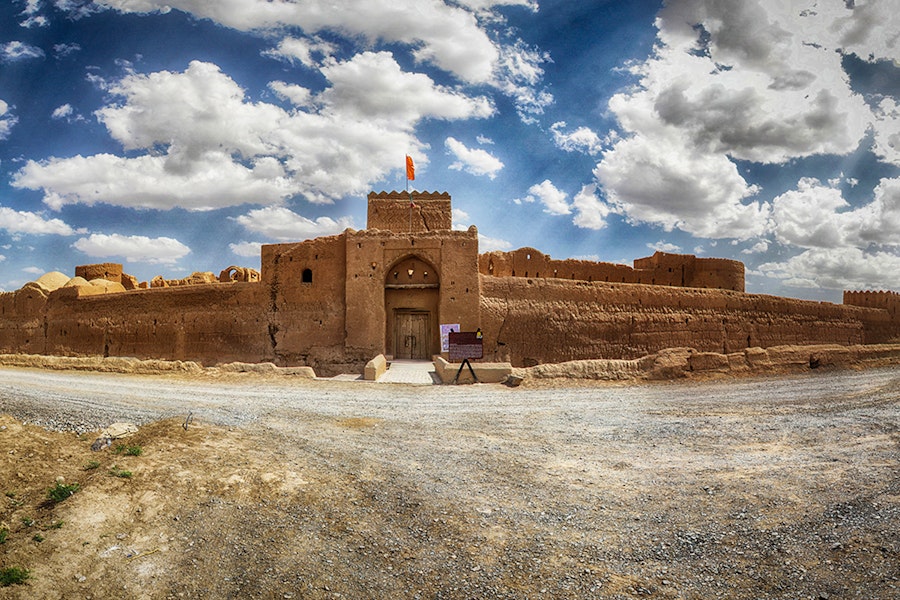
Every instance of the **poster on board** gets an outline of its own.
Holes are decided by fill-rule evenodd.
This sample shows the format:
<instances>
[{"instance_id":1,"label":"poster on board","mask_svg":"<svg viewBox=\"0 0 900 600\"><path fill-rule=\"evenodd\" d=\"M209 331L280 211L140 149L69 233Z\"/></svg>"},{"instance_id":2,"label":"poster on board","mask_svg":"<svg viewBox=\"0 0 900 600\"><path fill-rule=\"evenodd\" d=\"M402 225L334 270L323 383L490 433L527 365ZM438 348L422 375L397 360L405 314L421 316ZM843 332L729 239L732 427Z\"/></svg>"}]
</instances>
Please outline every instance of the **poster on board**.
<instances>
[{"instance_id":1,"label":"poster on board","mask_svg":"<svg viewBox=\"0 0 900 600\"><path fill-rule=\"evenodd\" d=\"M449 352L449 334L451 331L456 332L460 331L460 324L440 324L441 348L441 352Z\"/></svg>"}]
</instances>

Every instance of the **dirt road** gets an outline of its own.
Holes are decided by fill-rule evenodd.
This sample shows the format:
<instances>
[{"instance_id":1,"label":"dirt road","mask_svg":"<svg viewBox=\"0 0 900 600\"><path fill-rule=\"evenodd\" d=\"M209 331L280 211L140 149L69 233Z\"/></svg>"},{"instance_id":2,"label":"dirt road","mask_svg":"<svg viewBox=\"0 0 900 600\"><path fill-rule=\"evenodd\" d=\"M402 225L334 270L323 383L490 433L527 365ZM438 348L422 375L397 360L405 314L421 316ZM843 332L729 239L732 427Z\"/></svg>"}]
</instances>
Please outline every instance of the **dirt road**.
<instances>
[{"instance_id":1,"label":"dirt road","mask_svg":"<svg viewBox=\"0 0 900 600\"><path fill-rule=\"evenodd\" d=\"M510 389L500 386L412 386L240 377L194 379L0 369L0 459L0 479L6 495L0 508L0 528L9 530L0 550L0 568L23 567L32 575L25 584L0 588L1 598L898 598L900 592L900 368L856 372L813 372L806 376L699 383ZM141 453L89 450L96 434L55 433L39 427L87 432L123 420L141 424L140 432L124 442ZM50 504L45 493L58 477L81 486L70 499ZM182 426L189 411L194 422L185 430Z\"/></svg>"}]
</instances>

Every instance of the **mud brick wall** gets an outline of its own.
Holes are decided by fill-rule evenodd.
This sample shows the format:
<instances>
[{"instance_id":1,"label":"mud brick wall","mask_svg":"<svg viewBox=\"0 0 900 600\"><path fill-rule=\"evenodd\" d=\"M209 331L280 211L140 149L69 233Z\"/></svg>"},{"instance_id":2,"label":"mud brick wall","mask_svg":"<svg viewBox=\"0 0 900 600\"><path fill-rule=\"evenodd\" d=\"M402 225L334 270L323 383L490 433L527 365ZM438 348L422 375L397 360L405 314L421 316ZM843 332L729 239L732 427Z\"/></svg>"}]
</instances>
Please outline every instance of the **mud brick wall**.
<instances>
[{"instance_id":1,"label":"mud brick wall","mask_svg":"<svg viewBox=\"0 0 900 600\"><path fill-rule=\"evenodd\" d=\"M509 360L516 366L594 358L635 358L671 347L692 347L700 351L728 353L751 347L769 347L777 345L834 343L843 345L867 343L867 331L875 325L891 323L889 315L883 310L716 290L670 288L650 285L602 283L514 277L483 277L481 314L486 357ZM897 327L893 324L894 340L898 337Z\"/></svg>"},{"instance_id":2,"label":"mud brick wall","mask_svg":"<svg viewBox=\"0 0 900 600\"><path fill-rule=\"evenodd\" d=\"M447 192L407 191L382 192L378 193L373 192L368 195L367 229L372 230L390 231L397 233L420 233L432 231L449 231L452 227L451 197Z\"/></svg>"},{"instance_id":3,"label":"mud brick wall","mask_svg":"<svg viewBox=\"0 0 900 600\"><path fill-rule=\"evenodd\" d=\"M252 284L217 285L213 284L169 289L154 289L80 297L75 294L51 294L44 311L42 332L43 346L37 354L68 355L124 356L148 359L152 358L196 361L207 365L236 361L254 362L272 358L273 352L266 334L264 304L261 300L262 287Z\"/></svg>"},{"instance_id":4,"label":"mud brick wall","mask_svg":"<svg viewBox=\"0 0 900 600\"><path fill-rule=\"evenodd\" d=\"M323 237L301 243L266 245L262 247L261 272L262 301L270 320L263 326L274 350L277 364L312 366L319 373L323 364L344 362L345 313L346 265L346 233L335 236Z\"/></svg>"},{"instance_id":5,"label":"mud brick wall","mask_svg":"<svg viewBox=\"0 0 900 600\"><path fill-rule=\"evenodd\" d=\"M482 275L501 277L550 278L593 282L632 283L684 287L712 288L744 292L745 267L741 262L727 259L699 258L692 255L672 254L657 252L651 257L634 260L634 268L626 265L573 259L555 260L533 248L528 247L509 252L496 251L482 254L479 260L479 270Z\"/></svg>"}]
</instances>

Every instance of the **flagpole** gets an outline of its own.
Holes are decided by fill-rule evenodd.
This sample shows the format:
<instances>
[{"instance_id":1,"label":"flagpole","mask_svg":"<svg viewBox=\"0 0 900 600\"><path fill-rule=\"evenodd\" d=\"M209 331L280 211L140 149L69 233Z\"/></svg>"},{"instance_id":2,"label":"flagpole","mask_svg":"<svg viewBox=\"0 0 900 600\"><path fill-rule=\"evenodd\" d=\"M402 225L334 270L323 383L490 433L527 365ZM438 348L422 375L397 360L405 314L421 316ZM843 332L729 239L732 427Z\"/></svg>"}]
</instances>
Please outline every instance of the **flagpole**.
<instances>
[{"instance_id":1,"label":"flagpole","mask_svg":"<svg viewBox=\"0 0 900 600\"><path fill-rule=\"evenodd\" d=\"M412 234L412 196L409 190L409 172L408 165L409 157L407 154L406 161L407 166L406 175L406 191L409 198L409 233Z\"/></svg>"}]
</instances>

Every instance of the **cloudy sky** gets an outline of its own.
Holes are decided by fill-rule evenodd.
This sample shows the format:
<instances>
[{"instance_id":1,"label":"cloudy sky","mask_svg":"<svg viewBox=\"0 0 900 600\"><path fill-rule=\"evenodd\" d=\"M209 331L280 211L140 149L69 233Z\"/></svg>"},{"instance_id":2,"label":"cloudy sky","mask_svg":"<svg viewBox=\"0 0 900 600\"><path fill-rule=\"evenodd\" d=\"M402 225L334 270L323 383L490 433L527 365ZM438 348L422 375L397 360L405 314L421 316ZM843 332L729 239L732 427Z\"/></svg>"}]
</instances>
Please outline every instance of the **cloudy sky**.
<instances>
[{"instance_id":1,"label":"cloudy sky","mask_svg":"<svg viewBox=\"0 0 900 600\"><path fill-rule=\"evenodd\" d=\"M842 289L900 289L900 21L894 0L590 0L8 0L0 5L0 289L13 290L51 269L71 274L78 263L119 262L141 280L220 270L234 264L259 268L259 244L300 240L365 226L367 192L405 188L405 154L417 162L416 189L451 193L456 227L479 226L482 251L533 246L557 258L573 257L625 263L659 250L738 259L747 265L747 291L840 302Z\"/></svg>"}]
</instances>

